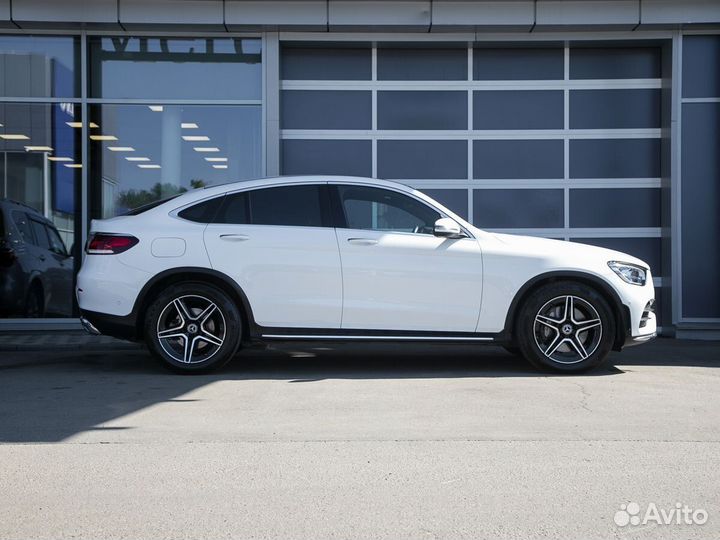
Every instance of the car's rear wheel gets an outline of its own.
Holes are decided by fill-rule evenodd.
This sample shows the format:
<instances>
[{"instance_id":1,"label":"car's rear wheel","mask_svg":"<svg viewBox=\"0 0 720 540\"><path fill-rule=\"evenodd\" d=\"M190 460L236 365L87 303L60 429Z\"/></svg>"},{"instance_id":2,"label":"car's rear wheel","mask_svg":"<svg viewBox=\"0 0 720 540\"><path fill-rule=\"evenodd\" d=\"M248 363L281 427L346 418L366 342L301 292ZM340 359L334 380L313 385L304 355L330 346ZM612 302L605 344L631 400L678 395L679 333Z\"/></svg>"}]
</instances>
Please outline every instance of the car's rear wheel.
<instances>
[{"instance_id":1,"label":"car's rear wheel","mask_svg":"<svg viewBox=\"0 0 720 540\"><path fill-rule=\"evenodd\" d=\"M187 283L172 286L157 296L150 304L145 321L145 335L148 346L152 353L169 368L175 371L185 373L200 373L221 367L231 359L240 346L242 335L241 315L239 309L228 295L218 288L200 283Z\"/></svg>"},{"instance_id":2,"label":"car's rear wheel","mask_svg":"<svg viewBox=\"0 0 720 540\"><path fill-rule=\"evenodd\" d=\"M606 360L615 338L615 322L611 309L603 297L593 288L583 284L574 282L556 282L541 287L532 293L525 303L517 321L517 342L524 357L537 367L562 372L581 372L597 367Z\"/></svg>"},{"instance_id":3,"label":"car's rear wheel","mask_svg":"<svg viewBox=\"0 0 720 540\"><path fill-rule=\"evenodd\" d=\"M24 311L24 316L27 318L42 318L44 315L43 291L41 285L34 281L33 283L28 291L25 302Z\"/></svg>"}]
</instances>

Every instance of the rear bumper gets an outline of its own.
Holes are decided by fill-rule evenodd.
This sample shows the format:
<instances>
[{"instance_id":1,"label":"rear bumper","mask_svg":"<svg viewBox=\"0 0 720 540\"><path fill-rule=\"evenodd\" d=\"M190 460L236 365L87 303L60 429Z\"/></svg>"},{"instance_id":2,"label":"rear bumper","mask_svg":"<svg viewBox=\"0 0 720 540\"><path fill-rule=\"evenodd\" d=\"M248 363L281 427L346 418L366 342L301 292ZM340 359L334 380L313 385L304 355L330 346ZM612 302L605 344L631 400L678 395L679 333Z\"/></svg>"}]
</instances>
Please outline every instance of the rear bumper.
<instances>
[{"instance_id":1,"label":"rear bumper","mask_svg":"<svg viewBox=\"0 0 720 540\"><path fill-rule=\"evenodd\" d=\"M136 321L135 317L131 315L125 316L119 316L85 310L81 310L81 315L80 320L83 327L88 333L95 335L105 335L131 341L135 341L139 338L136 326Z\"/></svg>"}]
</instances>

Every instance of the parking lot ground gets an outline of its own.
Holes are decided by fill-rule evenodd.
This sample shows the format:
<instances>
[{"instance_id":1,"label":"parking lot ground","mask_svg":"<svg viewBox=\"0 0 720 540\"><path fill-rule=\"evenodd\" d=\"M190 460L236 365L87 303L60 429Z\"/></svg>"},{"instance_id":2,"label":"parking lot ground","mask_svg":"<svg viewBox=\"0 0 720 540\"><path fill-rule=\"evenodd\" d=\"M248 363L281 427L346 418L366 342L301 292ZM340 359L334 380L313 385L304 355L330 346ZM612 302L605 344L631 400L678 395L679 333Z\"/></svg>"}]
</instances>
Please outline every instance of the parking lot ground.
<instances>
[{"instance_id":1,"label":"parking lot ground","mask_svg":"<svg viewBox=\"0 0 720 540\"><path fill-rule=\"evenodd\" d=\"M246 350L224 369L210 375L182 376L166 373L142 348L114 348L113 343L14 347L7 338L0 350L0 539L70 538L393 538L720 538L720 343L662 340L614 354L608 367L582 376L540 374L501 349L446 345L338 344L295 344ZM707 523L617 525L626 517L643 518L652 505L668 514L678 503L707 513Z\"/></svg>"}]
</instances>

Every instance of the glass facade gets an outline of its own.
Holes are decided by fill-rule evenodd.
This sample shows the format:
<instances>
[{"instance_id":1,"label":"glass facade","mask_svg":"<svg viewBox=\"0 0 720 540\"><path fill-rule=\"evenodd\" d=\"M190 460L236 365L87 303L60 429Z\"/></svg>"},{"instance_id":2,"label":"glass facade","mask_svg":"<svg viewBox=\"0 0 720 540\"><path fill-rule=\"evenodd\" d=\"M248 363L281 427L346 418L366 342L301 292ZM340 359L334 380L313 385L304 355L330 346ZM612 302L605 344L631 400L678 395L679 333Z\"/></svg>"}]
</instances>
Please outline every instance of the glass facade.
<instances>
[{"instance_id":1,"label":"glass facade","mask_svg":"<svg viewBox=\"0 0 720 540\"><path fill-rule=\"evenodd\" d=\"M0 243L0 318L53 317L77 317L73 283L82 259L82 247L88 219L118 216L138 206L198 187L263 176L262 109L262 41L258 38L204 38L88 36L86 62L81 61L82 38L78 36L22 35L0 35ZM81 65L89 66L83 75Z\"/></svg>"}]
</instances>

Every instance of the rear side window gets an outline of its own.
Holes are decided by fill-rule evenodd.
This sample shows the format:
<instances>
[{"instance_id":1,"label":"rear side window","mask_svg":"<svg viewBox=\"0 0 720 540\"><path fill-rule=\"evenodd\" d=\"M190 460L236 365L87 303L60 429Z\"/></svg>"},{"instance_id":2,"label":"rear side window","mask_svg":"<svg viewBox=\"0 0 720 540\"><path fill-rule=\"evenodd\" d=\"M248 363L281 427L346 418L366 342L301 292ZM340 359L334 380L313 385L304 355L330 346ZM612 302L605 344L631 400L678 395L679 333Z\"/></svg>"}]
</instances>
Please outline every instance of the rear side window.
<instances>
[{"instance_id":1,"label":"rear side window","mask_svg":"<svg viewBox=\"0 0 720 540\"><path fill-rule=\"evenodd\" d=\"M223 196L207 200L199 203L183 210L178 213L178 216L187 220L200 223L212 223L225 197Z\"/></svg>"},{"instance_id":2,"label":"rear side window","mask_svg":"<svg viewBox=\"0 0 720 540\"><path fill-rule=\"evenodd\" d=\"M216 223L315 227L322 227L322 206L320 185L298 185L296 186L280 186L227 195L215 220Z\"/></svg>"},{"instance_id":3,"label":"rear side window","mask_svg":"<svg viewBox=\"0 0 720 540\"><path fill-rule=\"evenodd\" d=\"M33 219L30 219L30 223L34 233L35 238L39 247L50 250L50 242L47 233L46 228L44 224Z\"/></svg>"},{"instance_id":4,"label":"rear side window","mask_svg":"<svg viewBox=\"0 0 720 540\"><path fill-rule=\"evenodd\" d=\"M14 223L20 234L21 238L23 242L33 244L35 243L33 237L31 229L27 216L24 212L16 211L11 212Z\"/></svg>"}]
</instances>

